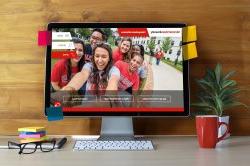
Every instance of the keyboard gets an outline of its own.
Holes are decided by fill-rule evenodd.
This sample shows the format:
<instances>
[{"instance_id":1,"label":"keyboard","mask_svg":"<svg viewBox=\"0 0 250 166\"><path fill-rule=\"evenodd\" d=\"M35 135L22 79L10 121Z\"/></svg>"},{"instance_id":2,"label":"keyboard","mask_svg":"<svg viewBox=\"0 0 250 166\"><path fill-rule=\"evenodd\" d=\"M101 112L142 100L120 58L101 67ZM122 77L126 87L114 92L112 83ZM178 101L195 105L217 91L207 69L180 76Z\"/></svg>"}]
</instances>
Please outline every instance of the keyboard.
<instances>
[{"instance_id":1,"label":"keyboard","mask_svg":"<svg viewBox=\"0 0 250 166\"><path fill-rule=\"evenodd\" d=\"M154 150L154 148L152 142L147 140L143 140L137 141L138 140L126 141L110 141L84 140L77 140L75 144L73 149L75 150L84 151L142 151L146 150L147 151Z\"/></svg>"}]
</instances>

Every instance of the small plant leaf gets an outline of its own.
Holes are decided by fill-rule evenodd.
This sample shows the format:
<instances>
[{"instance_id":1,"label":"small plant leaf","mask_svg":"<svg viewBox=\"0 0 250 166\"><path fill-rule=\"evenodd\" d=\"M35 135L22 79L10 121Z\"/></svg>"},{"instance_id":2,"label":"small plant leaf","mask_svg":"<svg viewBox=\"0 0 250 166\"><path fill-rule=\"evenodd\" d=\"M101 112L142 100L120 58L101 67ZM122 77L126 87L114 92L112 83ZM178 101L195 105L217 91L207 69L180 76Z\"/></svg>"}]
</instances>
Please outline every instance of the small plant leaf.
<instances>
[{"instance_id":1,"label":"small plant leaf","mask_svg":"<svg viewBox=\"0 0 250 166\"><path fill-rule=\"evenodd\" d=\"M223 88L219 95L219 97L223 100L234 95L234 94L238 94L236 93L240 92L240 90L236 88L232 89L226 88L224 90Z\"/></svg>"},{"instance_id":2,"label":"small plant leaf","mask_svg":"<svg viewBox=\"0 0 250 166\"><path fill-rule=\"evenodd\" d=\"M221 84L222 83L228 79L230 77L235 74L235 71L231 71L225 75L221 80Z\"/></svg>"},{"instance_id":3,"label":"small plant leaf","mask_svg":"<svg viewBox=\"0 0 250 166\"><path fill-rule=\"evenodd\" d=\"M221 74L222 69L221 64L217 64L214 71L215 72L216 82L218 86L220 86Z\"/></svg>"},{"instance_id":4,"label":"small plant leaf","mask_svg":"<svg viewBox=\"0 0 250 166\"><path fill-rule=\"evenodd\" d=\"M206 70L206 74L204 78L206 80L212 82L216 79L214 71L208 68Z\"/></svg>"},{"instance_id":5,"label":"small plant leaf","mask_svg":"<svg viewBox=\"0 0 250 166\"><path fill-rule=\"evenodd\" d=\"M228 80L224 81L224 83L222 84L222 88L226 88L236 86L237 82L236 84L236 81L232 80Z\"/></svg>"},{"instance_id":6,"label":"small plant leaf","mask_svg":"<svg viewBox=\"0 0 250 166\"><path fill-rule=\"evenodd\" d=\"M218 117L219 116L222 116L223 110L223 105L222 100L218 97L220 96L215 96L215 101L217 110L216 108L217 112Z\"/></svg>"}]
</instances>

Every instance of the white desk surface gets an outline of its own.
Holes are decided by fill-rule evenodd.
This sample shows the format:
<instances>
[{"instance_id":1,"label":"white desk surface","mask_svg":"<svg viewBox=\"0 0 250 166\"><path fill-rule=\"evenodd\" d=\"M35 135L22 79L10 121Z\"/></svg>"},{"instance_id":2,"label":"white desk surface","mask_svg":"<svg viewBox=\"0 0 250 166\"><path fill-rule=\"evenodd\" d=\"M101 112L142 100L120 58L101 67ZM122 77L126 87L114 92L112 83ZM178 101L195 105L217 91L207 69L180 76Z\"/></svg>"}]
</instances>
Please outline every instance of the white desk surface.
<instances>
[{"instance_id":1,"label":"white desk surface","mask_svg":"<svg viewBox=\"0 0 250 166\"><path fill-rule=\"evenodd\" d=\"M73 151L72 149L75 141L69 138L63 149L54 151L47 153L42 152L38 149L34 154L19 155L17 150L0 149L0 166L53 166L71 166L80 165L95 166L99 165L106 166L169 166L221 166L246 166L250 165L250 136L235 137L231 137L218 144L217 145L216 149L203 149L199 148L196 136L153 136L147 138L151 139L156 147L156 151L81 151ZM0 136L0 145L6 144L8 140L13 140L15 137Z\"/></svg>"}]
</instances>

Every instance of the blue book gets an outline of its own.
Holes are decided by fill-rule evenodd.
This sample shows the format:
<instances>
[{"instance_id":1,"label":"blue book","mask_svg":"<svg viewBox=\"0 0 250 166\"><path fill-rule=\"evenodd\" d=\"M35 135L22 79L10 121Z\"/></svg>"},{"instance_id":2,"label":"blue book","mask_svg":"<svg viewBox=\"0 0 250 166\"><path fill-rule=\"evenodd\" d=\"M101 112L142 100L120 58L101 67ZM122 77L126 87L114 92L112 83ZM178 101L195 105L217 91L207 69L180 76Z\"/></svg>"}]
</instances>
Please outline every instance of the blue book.
<instances>
[{"instance_id":1,"label":"blue book","mask_svg":"<svg viewBox=\"0 0 250 166\"><path fill-rule=\"evenodd\" d=\"M19 134L30 135L38 134L42 135L46 135L46 131L41 131L37 132L19 132Z\"/></svg>"}]
</instances>

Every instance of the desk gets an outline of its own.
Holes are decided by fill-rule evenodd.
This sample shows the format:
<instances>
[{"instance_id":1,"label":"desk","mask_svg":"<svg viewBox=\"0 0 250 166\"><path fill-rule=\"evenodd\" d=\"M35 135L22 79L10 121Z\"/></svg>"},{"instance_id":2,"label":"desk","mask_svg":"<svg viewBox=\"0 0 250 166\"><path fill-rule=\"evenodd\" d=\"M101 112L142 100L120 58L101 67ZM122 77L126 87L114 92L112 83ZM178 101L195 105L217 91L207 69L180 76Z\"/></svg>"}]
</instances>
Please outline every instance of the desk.
<instances>
[{"instance_id":1,"label":"desk","mask_svg":"<svg viewBox=\"0 0 250 166\"><path fill-rule=\"evenodd\" d=\"M156 151L108 151L104 152L96 151L73 151L72 148L74 143L74 139L68 139L68 142L62 150L57 150L47 153L43 153L38 150L36 153L28 155L18 155L16 150L0 149L0 166L43 166L47 165L56 166L69 166L82 165L93 166L97 165L108 166L128 166L132 165L137 166L180 166L213 166L217 165L234 166L247 166L250 162L250 137L231 137L218 144L216 149L202 149L198 146L196 137L192 136L156 136L147 138L151 139L156 147ZM6 141L11 138L9 137L0 137L1 142Z\"/></svg>"}]
</instances>

